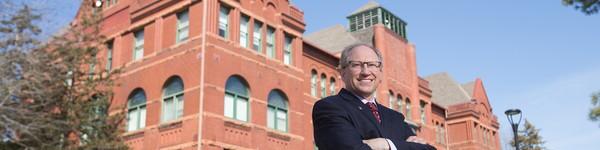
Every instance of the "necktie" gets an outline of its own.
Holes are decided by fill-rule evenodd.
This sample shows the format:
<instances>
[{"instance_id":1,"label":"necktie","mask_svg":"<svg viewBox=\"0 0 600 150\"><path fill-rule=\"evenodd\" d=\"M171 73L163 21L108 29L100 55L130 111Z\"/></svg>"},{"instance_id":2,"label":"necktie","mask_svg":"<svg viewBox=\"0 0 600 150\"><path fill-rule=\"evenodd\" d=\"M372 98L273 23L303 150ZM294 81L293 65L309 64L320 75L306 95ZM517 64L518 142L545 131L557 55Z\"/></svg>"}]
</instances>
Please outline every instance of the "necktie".
<instances>
[{"instance_id":1,"label":"necktie","mask_svg":"<svg viewBox=\"0 0 600 150\"><path fill-rule=\"evenodd\" d=\"M367 104L369 107L372 113L376 119L378 123L381 123L381 119L379 114L377 108L376 104L373 102L367 102Z\"/></svg>"}]
</instances>

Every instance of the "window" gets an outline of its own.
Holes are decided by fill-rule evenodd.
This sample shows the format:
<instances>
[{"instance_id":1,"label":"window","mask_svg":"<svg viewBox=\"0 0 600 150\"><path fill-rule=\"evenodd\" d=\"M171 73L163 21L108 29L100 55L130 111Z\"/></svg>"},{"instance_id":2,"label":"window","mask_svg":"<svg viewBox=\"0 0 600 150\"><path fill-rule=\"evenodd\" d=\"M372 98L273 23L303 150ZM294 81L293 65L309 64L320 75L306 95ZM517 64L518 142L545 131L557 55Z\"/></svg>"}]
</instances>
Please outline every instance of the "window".
<instances>
[{"instance_id":1,"label":"window","mask_svg":"<svg viewBox=\"0 0 600 150\"><path fill-rule=\"evenodd\" d=\"M420 119L422 124L425 124L426 122L426 116L425 112L426 106L427 104L423 101L421 101L420 104Z\"/></svg>"},{"instance_id":2,"label":"window","mask_svg":"<svg viewBox=\"0 0 600 150\"><path fill-rule=\"evenodd\" d=\"M446 135L446 131L443 125L441 127L441 142L442 144L446 144L445 139Z\"/></svg>"},{"instance_id":3,"label":"window","mask_svg":"<svg viewBox=\"0 0 600 150\"><path fill-rule=\"evenodd\" d=\"M292 40L293 40L291 36L286 35L285 37L284 54L283 60L285 65L291 65L292 63L293 54L292 50L293 50Z\"/></svg>"},{"instance_id":4,"label":"window","mask_svg":"<svg viewBox=\"0 0 600 150\"><path fill-rule=\"evenodd\" d=\"M487 145L487 134L485 129L483 127L481 133L482 133L483 141L484 145Z\"/></svg>"},{"instance_id":5,"label":"window","mask_svg":"<svg viewBox=\"0 0 600 150\"><path fill-rule=\"evenodd\" d=\"M131 93L128 99L128 103L127 122L127 131L132 131L144 128L145 127L146 113L146 97L145 92L141 89L138 88Z\"/></svg>"},{"instance_id":6,"label":"window","mask_svg":"<svg viewBox=\"0 0 600 150\"><path fill-rule=\"evenodd\" d=\"M406 104L405 102L406 106L406 118L407 120L411 120L412 121L411 105L410 99L406 98Z\"/></svg>"},{"instance_id":7,"label":"window","mask_svg":"<svg viewBox=\"0 0 600 150\"><path fill-rule=\"evenodd\" d=\"M188 10L187 10L177 13L177 42L181 42L188 39L189 33L189 19Z\"/></svg>"},{"instance_id":8,"label":"window","mask_svg":"<svg viewBox=\"0 0 600 150\"><path fill-rule=\"evenodd\" d=\"M365 15L361 16L364 18L365 24L365 28L366 28L372 25L371 18L371 11L368 11L363 13Z\"/></svg>"},{"instance_id":9,"label":"window","mask_svg":"<svg viewBox=\"0 0 600 150\"><path fill-rule=\"evenodd\" d=\"M395 98L394 94L390 89L389 93L388 98L389 105L387 106L391 107L389 108L393 110L393 104L395 100L394 98Z\"/></svg>"},{"instance_id":10,"label":"window","mask_svg":"<svg viewBox=\"0 0 600 150\"><path fill-rule=\"evenodd\" d=\"M262 53L262 37L261 33L262 23L259 21L255 20L254 23L253 41L253 49L260 53L261 51Z\"/></svg>"},{"instance_id":11,"label":"window","mask_svg":"<svg viewBox=\"0 0 600 150\"><path fill-rule=\"evenodd\" d=\"M473 132L472 134L474 138L474 140L482 140L480 139L480 135L479 131L480 131L476 123L475 124L473 127L472 132Z\"/></svg>"},{"instance_id":12,"label":"window","mask_svg":"<svg viewBox=\"0 0 600 150\"><path fill-rule=\"evenodd\" d=\"M436 135L435 140L436 143L441 143L440 136L442 135L440 135L441 133L440 128L438 123L436 121L435 126L435 137Z\"/></svg>"},{"instance_id":13,"label":"window","mask_svg":"<svg viewBox=\"0 0 600 150\"><path fill-rule=\"evenodd\" d=\"M183 115L184 99L183 95L184 95L183 91L184 87L183 80L182 82L181 78L175 76L168 79L164 87L163 88L163 99L162 97L163 102L161 122L165 122L176 119L181 118Z\"/></svg>"},{"instance_id":14,"label":"window","mask_svg":"<svg viewBox=\"0 0 600 150\"><path fill-rule=\"evenodd\" d=\"M363 14L359 14L358 16L357 14L357 29L359 30L364 28L364 23L363 19L364 19L362 15Z\"/></svg>"},{"instance_id":15,"label":"window","mask_svg":"<svg viewBox=\"0 0 600 150\"><path fill-rule=\"evenodd\" d=\"M271 27L267 27L267 39L266 44L267 57L271 58L275 58L275 29Z\"/></svg>"},{"instance_id":16,"label":"window","mask_svg":"<svg viewBox=\"0 0 600 150\"><path fill-rule=\"evenodd\" d=\"M110 1L112 0L104 0L106 1L102 3L106 9L107 8L111 6L111 5Z\"/></svg>"},{"instance_id":17,"label":"window","mask_svg":"<svg viewBox=\"0 0 600 150\"><path fill-rule=\"evenodd\" d=\"M350 31L352 32L357 30L356 23L357 25L356 20L356 18L358 17L355 16L348 19L351 19L349 20L350 24Z\"/></svg>"},{"instance_id":18,"label":"window","mask_svg":"<svg viewBox=\"0 0 600 150\"><path fill-rule=\"evenodd\" d=\"M223 37L224 38L228 38L228 30L229 26L228 21L229 23L229 17L230 9L225 6L221 5L220 10L218 24L218 32L219 36Z\"/></svg>"},{"instance_id":19,"label":"window","mask_svg":"<svg viewBox=\"0 0 600 150\"><path fill-rule=\"evenodd\" d=\"M240 46L247 48L248 46L248 34L249 28L248 30L249 17L243 14L241 14L240 23Z\"/></svg>"},{"instance_id":20,"label":"window","mask_svg":"<svg viewBox=\"0 0 600 150\"><path fill-rule=\"evenodd\" d=\"M397 111L401 113L405 114L403 105L403 99L401 95L397 95L396 103L397 105Z\"/></svg>"},{"instance_id":21,"label":"window","mask_svg":"<svg viewBox=\"0 0 600 150\"><path fill-rule=\"evenodd\" d=\"M336 89L335 82L336 82L334 78L332 76L330 79L330 95L335 95L336 91Z\"/></svg>"},{"instance_id":22,"label":"window","mask_svg":"<svg viewBox=\"0 0 600 150\"><path fill-rule=\"evenodd\" d=\"M71 87L73 84L73 72L70 68L69 71L68 70L66 77L67 75L66 81L65 81L68 88L72 88Z\"/></svg>"},{"instance_id":23,"label":"window","mask_svg":"<svg viewBox=\"0 0 600 150\"><path fill-rule=\"evenodd\" d=\"M134 37L135 39L134 44L133 61L136 61L142 59L144 54L144 31L145 30L141 29L138 31L134 32Z\"/></svg>"},{"instance_id":24,"label":"window","mask_svg":"<svg viewBox=\"0 0 600 150\"><path fill-rule=\"evenodd\" d=\"M326 76L325 74L321 74L321 80L320 84L321 92L321 96L322 98L327 96L326 89L327 89L326 86Z\"/></svg>"},{"instance_id":25,"label":"window","mask_svg":"<svg viewBox=\"0 0 600 150\"><path fill-rule=\"evenodd\" d=\"M444 124L437 123L436 121L436 143L444 145L445 143L445 129L443 125Z\"/></svg>"},{"instance_id":26,"label":"window","mask_svg":"<svg viewBox=\"0 0 600 150\"><path fill-rule=\"evenodd\" d=\"M230 76L226 82L225 90L224 105L224 115L227 117L242 121L248 121L249 107L249 94L248 87L244 79L237 76Z\"/></svg>"},{"instance_id":27,"label":"window","mask_svg":"<svg viewBox=\"0 0 600 150\"><path fill-rule=\"evenodd\" d=\"M106 58L107 57L105 69L108 71L110 71L112 68L112 63L113 55L112 57L113 49L113 41L111 41L106 44L107 50L107 54Z\"/></svg>"},{"instance_id":28,"label":"window","mask_svg":"<svg viewBox=\"0 0 600 150\"><path fill-rule=\"evenodd\" d=\"M271 90L271 91L268 96L268 102L267 123L268 127L274 129L285 132L287 132L288 122L288 113L287 115L288 109L287 102L288 100L284 93L278 90Z\"/></svg>"},{"instance_id":29,"label":"window","mask_svg":"<svg viewBox=\"0 0 600 150\"><path fill-rule=\"evenodd\" d=\"M96 54L92 54L93 61L89 63L88 78L91 79L92 79L95 73L96 66L97 56Z\"/></svg>"},{"instance_id":30,"label":"window","mask_svg":"<svg viewBox=\"0 0 600 150\"><path fill-rule=\"evenodd\" d=\"M317 72L314 70L312 70L311 73L311 96L316 97L317 93Z\"/></svg>"}]
</instances>

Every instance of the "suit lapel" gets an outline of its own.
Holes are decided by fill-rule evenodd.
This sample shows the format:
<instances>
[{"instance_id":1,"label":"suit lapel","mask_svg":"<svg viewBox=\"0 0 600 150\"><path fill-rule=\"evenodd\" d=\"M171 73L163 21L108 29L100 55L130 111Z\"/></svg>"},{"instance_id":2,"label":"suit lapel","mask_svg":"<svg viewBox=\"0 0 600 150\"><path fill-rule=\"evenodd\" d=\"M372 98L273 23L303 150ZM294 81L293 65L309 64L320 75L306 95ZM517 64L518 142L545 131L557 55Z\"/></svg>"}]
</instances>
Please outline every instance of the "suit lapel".
<instances>
[{"instance_id":1,"label":"suit lapel","mask_svg":"<svg viewBox=\"0 0 600 150\"><path fill-rule=\"evenodd\" d=\"M356 106L355 108L363 115L368 118L369 118L369 120L376 128L379 134L379 135L383 135L382 133L380 124L378 123L367 105L362 103L357 97L350 92L344 89L342 89L339 94L340 95L344 98L343 99ZM381 115L381 111L379 111L380 115ZM378 110L379 108L379 103L378 105ZM382 125L383 123L383 119L382 120ZM383 118L383 116L380 116L381 117Z\"/></svg>"},{"instance_id":2,"label":"suit lapel","mask_svg":"<svg viewBox=\"0 0 600 150\"><path fill-rule=\"evenodd\" d=\"M381 123L381 128L380 130L382 137L388 137L387 135L389 130L386 129L390 128L394 128L390 126L389 126L392 120L389 119L391 118L385 109L384 106L378 103L377 105L382 122Z\"/></svg>"}]
</instances>

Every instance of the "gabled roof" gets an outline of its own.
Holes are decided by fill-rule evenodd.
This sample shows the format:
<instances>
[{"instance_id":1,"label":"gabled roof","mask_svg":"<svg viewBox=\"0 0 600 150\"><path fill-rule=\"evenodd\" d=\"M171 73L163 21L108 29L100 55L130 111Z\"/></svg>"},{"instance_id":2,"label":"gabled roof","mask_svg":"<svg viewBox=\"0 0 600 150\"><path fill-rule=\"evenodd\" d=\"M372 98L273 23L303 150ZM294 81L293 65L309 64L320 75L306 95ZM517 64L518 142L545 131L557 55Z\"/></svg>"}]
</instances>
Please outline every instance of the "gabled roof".
<instances>
[{"instance_id":1,"label":"gabled roof","mask_svg":"<svg viewBox=\"0 0 600 150\"><path fill-rule=\"evenodd\" d=\"M452 78L447 72L441 72L443 73L438 73L425 77L426 80L429 81L429 85L432 92L432 98L431 98L433 102L438 104L441 106L446 108L451 105L461 103L470 102L472 98L465 88L452 79Z\"/></svg>"},{"instance_id":2,"label":"gabled roof","mask_svg":"<svg viewBox=\"0 0 600 150\"><path fill-rule=\"evenodd\" d=\"M464 90L469 94L467 95L473 96L474 87L475 83L475 81L472 81L461 85Z\"/></svg>"},{"instance_id":3,"label":"gabled roof","mask_svg":"<svg viewBox=\"0 0 600 150\"><path fill-rule=\"evenodd\" d=\"M312 33L305 36L304 37L305 40L310 42L330 53L337 54L341 52L346 46L357 43L363 43L372 45L373 41L373 31L372 27L370 27L353 32L350 32L343 26L339 24Z\"/></svg>"},{"instance_id":4,"label":"gabled roof","mask_svg":"<svg viewBox=\"0 0 600 150\"><path fill-rule=\"evenodd\" d=\"M366 4L362 6L358 9L353 12L348 16L351 16L357 14L361 12L375 8L380 7L380 4L376 2L371 0L372 1L370 1Z\"/></svg>"}]
</instances>

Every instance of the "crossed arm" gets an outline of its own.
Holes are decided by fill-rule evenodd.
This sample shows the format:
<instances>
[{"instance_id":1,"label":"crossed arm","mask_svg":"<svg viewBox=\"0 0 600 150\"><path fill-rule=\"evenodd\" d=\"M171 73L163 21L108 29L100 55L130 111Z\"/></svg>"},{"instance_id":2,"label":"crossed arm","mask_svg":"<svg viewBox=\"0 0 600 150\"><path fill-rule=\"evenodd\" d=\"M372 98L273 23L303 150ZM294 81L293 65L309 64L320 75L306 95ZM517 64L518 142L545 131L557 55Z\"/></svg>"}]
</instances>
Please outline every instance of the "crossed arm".
<instances>
[{"instance_id":1,"label":"crossed arm","mask_svg":"<svg viewBox=\"0 0 600 150\"><path fill-rule=\"evenodd\" d=\"M428 145L421 139L415 136L412 136L407 139L398 139L390 138L392 139L378 138L363 140L361 136L351 122L343 109L328 101L321 100L314 105L313 112L313 122L315 142L319 148L323 150L336 149L367 150L374 149L376 150L381 149L385 150L392 149L404 150L405 149L412 150L410 149L421 150L434 150L436 149Z\"/></svg>"}]
</instances>

